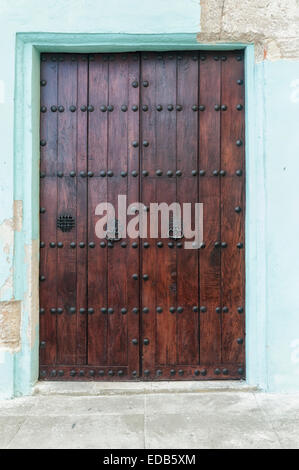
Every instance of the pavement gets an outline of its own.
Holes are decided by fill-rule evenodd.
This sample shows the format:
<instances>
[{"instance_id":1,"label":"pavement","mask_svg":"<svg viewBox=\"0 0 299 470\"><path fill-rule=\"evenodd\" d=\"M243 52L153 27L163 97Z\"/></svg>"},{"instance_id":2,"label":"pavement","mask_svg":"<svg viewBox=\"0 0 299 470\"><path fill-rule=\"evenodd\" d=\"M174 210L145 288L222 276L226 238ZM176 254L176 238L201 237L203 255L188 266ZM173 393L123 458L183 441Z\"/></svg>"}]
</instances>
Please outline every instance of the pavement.
<instances>
[{"instance_id":1,"label":"pavement","mask_svg":"<svg viewBox=\"0 0 299 470\"><path fill-rule=\"evenodd\" d=\"M100 383L48 383L44 382L37 385L32 396L0 401L0 448L67 449L185 449L238 449L299 448L299 393L295 395L270 394L264 393L240 383L213 384L185 383Z\"/></svg>"}]
</instances>

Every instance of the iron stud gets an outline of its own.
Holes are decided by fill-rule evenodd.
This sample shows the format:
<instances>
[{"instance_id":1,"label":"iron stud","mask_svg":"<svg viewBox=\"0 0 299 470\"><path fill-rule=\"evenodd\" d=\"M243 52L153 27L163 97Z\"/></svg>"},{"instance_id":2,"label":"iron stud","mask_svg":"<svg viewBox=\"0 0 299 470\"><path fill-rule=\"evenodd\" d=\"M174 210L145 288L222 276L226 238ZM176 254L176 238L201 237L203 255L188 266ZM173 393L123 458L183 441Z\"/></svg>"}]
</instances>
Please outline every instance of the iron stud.
<instances>
[{"instance_id":1,"label":"iron stud","mask_svg":"<svg viewBox=\"0 0 299 470\"><path fill-rule=\"evenodd\" d=\"M133 141L132 144L133 147L136 148L137 148L139 144L138 143L137 141Z\"/></svg>"},{"instance_id":2,"label":"iron stud","mask_svg":"<svg viewBox=\"0 0 299 470\"><path fill-rule=\"evenodd\" d=\"M59 370L58 372L58 376L62 377L64 375L64 371L63 370Z\"/></svg>"},{"instance_id":3,"label":"iron stud","mask_svg":"<svg viewBox=\"0 0 299 470\"><path fill-rule=\"evenodd\" d=\"M41 147L46 146L46 141L42 139L40 142L40 145L43 146Z\"/></svg>"},{"instance_id":4,"label":"iron stud","mask_svg":"<svg viewBox=\"0 0 299 470\"><path fill-rule=\"evenodd\" d=\"M216 241L214 244L215 248L217 248L221 246L221 242L220 241Z\"/></svg>"},{"instance_id":5,"label":"iron stud","mask_svg":"<svg viewBox=\"0 0 299 470\"><path fill-rule=\"evenodd\" d=\"M170 313L175 313L176 312L176 308L172 306L172 307L169 308Z\"/></svg>"},{"instance_id":6,"label":"iron stud","mask_svg":"<svg viewBox=\"0 0 299 470\"><path fill-rule=\"evenodd\" d=\"M123 376L124 374L123 370L119 370L118 372L118 376Z\"/></svg>"},{"instance_id":7,"label":"iron stud","mask_svg":"<svg viewBox=\"0 0 299 470\"><path fill-rule=\"evenodd\" d=\"M239 369L238 367L238 373L239 375L243 375L244 374L244 370L241 366Z\"/></svg>"},{"instance_id":8,"label":"iron stud","mask_svg":"<svg viewBox=\"0 0 299 470\"><path fill-rule=\"evenodd\" d=\"M207 371L208 370L205 369L201 370L201 374L202 376L206 376L207 375Z\"/></svg>"},{"instance_id":9,"label":"iron stud","mask_svg":"<svg viewBox=\"0 0 299 470\"><path fill-rule=\"evenodd\" d=\"M241 140L237 140L236 143L236 144L238 147L242 146L242 141Z\"/></svg>"},{"instance_id":10,"label":"iron stud","mask_svg":"<svg viewBox=\"0 0 299 470\"><path fill-rule=\"evenodd\" d=\"M240 206L236 206L234 210L235 210L236 213L240 213L242 210Z\"/></svg>"},{"instance_id":11,"label":"iron stud","mask_svg":"<svg viewBox=\"0 0 299 470\"><path fill-rule=\"evenodd\" d=\"M241 104L237 104L236 109L239 111L243 109L243 105Z\"/></svg>"},{"instance_id":12,"label":"iron stud","mask_svg":"<svg viewBox=\"0 0 299 470\"><path fill-rule=\"evenodd\" d=\"M162 170L158 169L157 171L156 169L156 174L157 176L161 176L163 174Z\"/></svg>"},{"instance_id":13,"label":"iron stud","mask_svg":"<svg viewBox=\"0 0 299 470\"><path fill-rule=\"evenodd\" d=\"M142 175L146 177L147 175L148 177L148 171L147 170L143 170L142 173Z\"/></svg>"},{"instance_id":14,"label":"iron stud","mask_svg":"<svg viewBox=\"0 0 299 470\"><path fill-rule=\"evenodd\" d=\"M142 311L144 312L142 313L148 313L149 312L149 308L145 307L144 307Z\"/></svg>"},{"instance_id":15,"label":"iron stud","mask_svg":"<svg viewBox=\"0 0 299 470\"><path fill-rule=\"evenodd\" d=\"M132 108L132 109L134 112L138 111L138 106L137 105L133 105Z\"/></svg>"},{"instance_id":16,"label":"iron stud","mask_svg":"<svg viewBox=\"0 0 299 470\"><path fill-rule=\"evenodd\" d=\"M85 105L82 105L80 108L80 109L82 112L86 112L87 108Z\"/></svg>"},{"instance_id":17,"label":"iron stud","mask_svg":"<svg viewBox=\"0 0 299 470\"><path fill-rule=\"evenodd\" d=\"M136 80L132 82L132 87L137 88L138 87L138 83Z\"/></svg>"},{"instance_id":18,"label":"iron stud","mask_svg":"<svg viewBox=\"0 0 299 470\"><path fill-rule=\"evenodd\" d=\"M237 170L236 171L236 175L238 176L242 176L242 171L243 170L239 169Z\"/></svg>"},{"instance_id":19,"label":"iron stud","mask_svg":"<svg viewBox=\"0 0 299 470\"><path fill-rule=\"evenodd\" d=\"M243 244L244 243L240 242L238 243L237 244L237 248L242 249L243 248Z\"/></svg>"},{"instance_id":20,"label":"iron stud","mask_svg":"<svg viewBox=\"0 0 299 470\"><path fill-rule=\"evenodd\" d=\"M124 241L121 242L121 247L124 248L127 246L127 243Z\"/></svg>"},{"instance_id":21,"label":"iron stud","mask_svg":"<svg viewBox=\"0 0 299 470\"><path fill-rule=\"evenodd\" d=\"M106 112L107 111L107 107L105 105L101 105L100 108L100 109L102 112Z\"/></svg>"},{"instance_id":22,"label":"iron stud","mask_svg":"<svg viewBox=\"0 0 299 470\"><path fill-rule=\"evenodd\" d=\"M112 105L108 105L107 108L108 111L111 112L114 110L114 106Z\"/></svg>"},{"instance_id":23,"label":"iron stud","mask_svg":"<svg viewBox=\"0 0 299 470\"><path fill-rule=\"evenodd\" d=\"M156 310L158 313L162 313L163 311L162 307L158 306L156 309Z\"/></svg>"},{"instance_id":24,"label":"iron stud","mask_svg":"<svg viewBox=\"0 0 299 470\"><path fill-rule=\"evenodd\" d=\"M72 170L70 173L71 178L72 177L75 177L76 176L76 172Z\"/></svg>"},{"instance_id":25,"label":"iron stud","mask_svg":"<svg viewBox=\"0 0 299 470\"><path fill-rule=\"evenodd\" d=\"M194 312L198 312L198 306L193 306L192 309Z\"/></svg>"},{"instance_id":26,"label":"iron stud","mask_svg":"<svg viewBox=\"0 0 299 470\"><path fill-rule=\"evenodd\" d=\"M173 105L169 104L167 107L168 111L172 111L174 109Z\"/></svg>"},{"instance_id":27,"label":"iron stud","mask_svg":"<svg viewBox=\"0 0 299 470\"><path fill-rule=\"evenodd\" d=\"M126 112L128 108L126 105L122 105L121 107L121 111Z\"/></svg>"},{"instance_id":28,"label":"iron stud","mask_svg":"<svg viewBox=\"0 0 299 470\"><path fill-rule=\"evenodd\" d=\"M184 309L182 308L184 307L179 306L178 308L177 306L177 311L178 313L182 313Z\"/></svg>"},{"instance_id":29,"label":"iron stud","mask_svg":"<svg viewBox=\"0 0 299 470\"><path fill-rule=\"evenodd\" d=\"M88 308L88 312L89 314L93 314L94 312L94 308Z\"/></svg>"},{"instance_id":30,"label":"iron stud","mask_svg":"<svg viewBox=\"0 0 299 470\"><path fill-rule=\"evenodd\" d=\"M228 375L229 373L228 369L224 368L222 371L224 375Z\"/></svg>"},{"instance_id":31,"label":"iron stud","mask_svg":"<svg viewBox=\"0 0 299 470\"><path fill-rule=\"evenodd\" d=\"M148 106L147 105L143 105L142 108L143 111L148 111Z\"/></svg>"},{"instance_id":32,"label":"iron stud","mask_svg":"<svg viewBox=\"0 0 299 470\"><path fill-rule=\"evenodd\" d=\"M227 105L221 105L221 109L222 111L226 111L227 109Z\"/></svg>"},{"instance_id":33,"label":"iron stud","mask_svg":"<svg viewBox=\"0 0 299 470\"><path fill-rule=\"evenodd\" d=\"M197 368L194 372L195 377L196 376L199 376L200 374L200 372Z\"/></svg>"},{"instance_id":34,"label":"iron stud","mask_svg":"<svg viewBox=\"0 0 299 470\"><path fill-rule=\"evenodd\" d=\"M85 308L80 308L79 310L80 314L85 314L86 311Z\"/></svg>"},{"instance_id":35,"label":"iron stud","mask_svg":"<svg viewBox=\"0 0 299 470\"><path fill-rule=\"evenodd\" d=\"M45 242L41 241L43 242L40 242L40 248L44 248L45 246Z\"/></svg>"},{"instance_id":36,"label":"iron stud","mask_svg":"<svg viewBox=\"0 0 299 470\"><path fill-rule=\"evenodd\" d=\"M176 109L177 111L181 111L183 107L181 106L183 105L176 105Z\"/></svg>"},{"instance_id":37,"label":"iron stud","mask_svg":"<svg viewBox=\"0 0 299 470\"><path fill-rule=\"evenodd\" d=\"M138 176L138 172L135 170L134 169L131 173L133 177L137 177Z\"/></svg>"},{"instance_id":38,"label":"iron stud","mask_svg":"<svg viewBox=\"0 0 299 470\"><path fill-rule=\"evenodd\" d=\"M222 248L226 248L227 247L227 243L225 242L221 242L221 246Z\"/></svg>"},{"instance_id":39,"label":"iron stud","mask_svg":"<svg viewBox=\"0 0 299 470\"><path fill-rule=\"evenodd\" d=\"M205 313L207 311L207 307L205 306L201 306L200 308L200 312Z\"/></svg>"},{"instance_id":40,"label":"iron stud","mask_svg":"<svg viewBox=\"0 0 299 470\"><path fill-rule=\"evenodd\" d=\"M221 175L219 176L225 176L226 175L226 171L224 170L220 170L219 174Z\"/></svg>"},{"instance_id":41,"label":"iron stud","mask_svg":"<svg viewBox=\"0 0 299 470\"><path fill-rule=\"evenodd\" d=\"M181 170L177 170L176 172L176 176L179 177L183 174L182 173Z\"/></svg>"},{"instance_id":42,"label":"iron stud","mask_svg":"<svg viewBox=\"0 0 299 470\"><path fill-rule=\"evenodd\" d=\"M157 111L162 111L163 107L162 105L157 105L156 108Z\"/></svg>"},{"instance_id":43,"label":"iron stud","mask_svg":"<svg viewBox=\"0 0 299 470\"><path fill-rule=\"evenodd\" d=\"M114 313L114 309L112 308L108 308L108 312L109 314L113 314Z\"/></svg>"},{"instance_id":44,"label":"iron stud","mask_svg":"<svg viewBox=\"0 0 299 470\"><path fill-rule=\"evenodd\" d=\"M171 369L170 371L170 375L175 375L175 373L176 373L174 369Z\"/></svg>"},{"instance_id":45,"label":"iron stud","mask_svg":"<svg viewBox=\"0 0 299 470\"><path fill-rule=\"evenodd\" d=\"M93 242L89 242L89 244L88 244L90 248L94 248L95 247L95 243Z\"/></svg>"},{"instance_id":46,"label":"iron stud","mask_svg":"<svg viewBox=\"0 0 299 470\"><path fill-rule=\"evenodd\" d=\"M46 86L47 82L47 81L43 79L43 80L40 81L41 86Z\"/></svg>"},{"instance_id":47,"label":"iron stud","mask_svg":"<svg viewBox=\"0 0 299 470\"><path fill-rule=\"evenodd\" d=\"M70 307L69 310L70 313L72 314L76 313L76 308L74 307Z\"/></svg>"},{"instance_id":48,"label":"iron stud","mask_svg":"<svg viewBox=\"0 0 299 470\"><path fill-rule=\"evenodd\" d=\"M139 313L139 309L136 307L135 306L132 310L132 311L134 314L138 314Z\"/></svg>"},{"instance_id":49,"label":"iron stud","mask_svg":"<svg viewBox=\"0 0 299 470\"><path fill-rule=\"evenodd\" d=\"M51 308L50 310L51 314L56 314L56 308Z\"/></svg>"},{"instance_id":50,"label":"iron stud","mask_svg":"<svg viewBox=\"0 0 299 470\"><path fill-rule=\"evenodd\" d=\"M196 176L197 174L197 170L192 170L191 174L193 175L191 176Z\"/></svg>"},{"instance_id":51,"label":"iron stud","mask_svg":"<svg viewBox=\"0 0 299 470\"><path fill-rule=\"evenodd\" d=\"M69 109L71 112L75 112L76 110L76 106L72 105L69 107Z\"/></svg>"},{"instance_id":52,"label":"iron stud","mask_svg":"<svg viewBox=\"0 0 299 470\"><path fill-rule=\"evenodd\" d=\"M180 376L184 375L184 372L181 368L178 372L178 373Z\"/></svg>"},{"instance_id":53,"label":"iron stud","mask_svg":"<svg viewBox=\"0 0 299 470\"><path fill-rule=\"evenodd\" d=\"M167 176L170 177L172 177L173 173L171 170L168 170L167 172Z\"/></svg>"},{"instance_id":54,"label":"iron stud","mask_svg":"<svg viewBox=\"0 0 299 470\"><path fill-rule=\"evenodd\" d=\"M63 177L63 172L59 171L57 173L58 178L59 177Z\"/></svg>"},{"instance_id":55,"label":"iron stud","mask_svg":"<svg viewBox=\"0 0 299 470\"><path fill-rule=\"evenodd\" d=\"M219 172L218 170L214 170L213 172L213 176L218 176Z\"/></svg>"},{"instance_id":56,"label":"iron stud","mask_svg":"<svg viewBox=\"0 0 299 470\"><path fill-rule=\"evenodd\" d=\"M149 343L149 339L147 338L146 337L143 341L144 345L148 345Z\"/></svg>"},{"instance_id":57,"label":"iron stud","mask_svg":"<svg viewBox=\"0 0 299 470\"><path fill-rule=\"evenodd\" d=\"M84 242L80 242L79 245L80 248L84 248L85 247L85 243Z\"/></svg>"},{"instance_id":58,"label":"iron stud","mask_svg":"<svg viewBox=\"0 0 299 470\"><path fill-rule=\"evenodd\" d=\"M182 246L182 242L177 242L176 246L179 248L183 247Z\"/></svg>"},{"instance_id":59,"label":"iron stud","mask_svg":"<svg viewBox=\"0 0 299 470\"><path fill-rule=\"evenodd\" d=\"M135 272L132 276L132 277L134 280L138 280L138 274L136 273Z\"/></svg>"},{"instance_id":60,"label":"iron stud","mask_svg":"<svg viewBox=\"0 0 299 470\"><path fill-rule=\"evenodd\" d=\"M46 346L46 342L45 341L41 341L40 344L40 346L41 348L45 348Z\"/></svg>"},{"instance_id":61,"label":"iron stud","mask_svg":"<svg viewBox=\"0 0 299 470\"><path fill-rule=\"evenodd\" d=\"M150 371L146 369L144 372L145 377L146 376L149 376L150 375Z\"/></svg>"},{"instance_id":62,"label":"iron stud","mask_svg":"<svg viewBox=\"0 0 299 470\"><path fill-rule=\"evenodd\" d=\"M75 242L71 242L70 245L71 248L75 248L76 247L76 243Z\"/></svg>"},{"instance_id":63,"label":"iron stud","mask_svg":"<svg viewBox=\"0 0 299 470\"><path fill-rule=\"evenodd\" d=\"M113 370L109 370L108 373L109 376L114 376L114 371Z\"/></svg>"},{"instance_id":64,"label":"iron stud","mask_svg":"<svg viewBox=\"0 0 299 470\"><path fill-rule=\"evenodd\" d=\"M198 111L198 106L197 105L193 105L192 108L193 111Z\"/></svg>"},{"instance_id":65,"label":"iron stud","mask_svg":"<svg viewBox=\"0 0 299 470\"><path fill-rule=\"evenodd\" d=\"M200 111L204 111L205 110L205 106L204 105L200 105L199 108Z\"/></svg>"},{"instance_id":66,"label":"iron stud","mask_svg":"<svg viewBox=\"0 0 299 470\"><path fill-rule=\"evenodd\" d=\"M95 376L95 371L94 370L90 370L89 373L90 376L93 377Z\"/></svg>"},{"instance_id":67,"label":"iron stud","mask_svg":"<svg viewBox=\"0 0 299 470\"><path fill-rule=\"evenodd\" d=\"M40 279L41 282L45 281L46 279L44 275L41 275L39 279Z\"/></svg>"},{"instance_id":68,"label":"iron stud","mask_svg":"<svg viewBox=\"0 0 299 470\"><path fill-rule=\"evenodd\" d=\"M169 242L168 245L169 248L173 248L174 247L174 243L173 242Z\"/></svg>"},{"instance_id":69,"label":"iron stud","mask_svg":"<svg viewBox=\"0 0 299 470\"><path fill-rule=\"evenodd\" d=\"M221 370L218 368L217 367L214 371L215 375L220 375L221 374Z\"/></svg>"},{"instance_id":70,"label":"iron stud","mask_svg":"<svg viewBox=\"0 0 299 470\"><path fill-rule=\"evenodd\" d=\"M149 278L148 274L143 274L142 278L143 278L144 281L148 280Z\"/></svg>"},{"instance_id":71,"label":"iron stud","mask_svg":"<svg viewBox=\"0 0 299 470\"><path fill-rule=\"evenodd\" d=\"M237 341L237 343L241 345L242 343L243 345L243 338L238 338Z\"/></svg>"},{"instance_id":72,"label":"iron stud","mask_svg":"<svg viewBox=\"0 0 299 470\"><path fill-rule=\"evenodd\" d=\"M237 82L238 85L243 85L243 79L238 79Z\"/></svg>"},{"instance_id":73,"label":"iron stud","mask_svg":"<svg viewBox=\"0 0 299 470\"><path fill-rule=\"evenodd\" d=\"M80 176L82 177L86 177L87 173L84 171L80 171Z\"/></svg>"},{"instance_id":74,"label":"iron stud","mask_svg":"<svg viewBox=\"0 0 299 470\"><path fill-rule=\"evenodd\" d=\"M102 306L101 311L104 315L105 314L107 313L107 308L103 307Z\"/></svg>"},{"instance_id":75,"label":"iron stud","mask_svg":"<svg viewBox=\"0 0 299 470\"><path fill-rule=\"evenodd\" d=\"M93 177L94 175L95 174L91 171L88 171L87 175L88 173L88 177Z\"/></svg>"},{"instance_id":76,"label":"iron stud","mask_svg":"<svg viewBox=\"0 0 299 470\"><path fill-rule=\"evenodd\" d=\"M101 377L105 375L105 374L104 370L99 370L98 374L100 375L98 376L102 376Z\"/></svg>"},{"instance_id":77,"label":"iron stud","mask_svg":"<svg viewBox=\"0 0 299 470\"><path fill-rule=\"evenodd\" d=\"M107 176L106 175L106 172L103 170L100 171L100 176L103 177Z\"/></svg>"},{"instance_id":78,"label":"iron stud","mask_svg":"<svg viewBox=\"0 0 299 470\"><path fill-rule=\"evenodd\" d=\"M158 241L157 244L158 248L164 247L163 246L163 242L162 241Z\"/></svg>"},{"instance_id":79,"label":"iron stud","mask_svg":"<svg viewBox=\"0 0 299 470\"><path fill-rule=\"evenodd\" d=\"M244 310L243 307L238 307L237 309L238 313L241 313L239 314L243 313Z\"/></svg>"},{"instance_id":80,"label":"iron stud","mask_svg":"<svg viewBox=\"0 0 299 470\"><path fill-rule=\"evenodd\" d=\"M39 314L45 314L45 309L44 308L40 308L39 312L41 313Z\"/></svg>"},{"instance_id":81,"label":"iron stud","mask_svg":"<svg viewBox=\"0 0 299 470\"><path fill-rule=\"evenodd\" d=\"M217 103L214 107L215 111L219 111L220 109L220 105L218 104Z\"/></svg>"},{"instance_id":82,"label":"iron stud","mask_svg":"<svg viewBox=\"0 0 299 470\"><path fill-rule=\"evenodd\" d=\"M45 106L41 106L40 110L43 114L44 113L47 111L47 107Z\"/></svg>"},{"instance_id":83,"label":"iron stud","mask_svg":"<svg viewBox=\"0 0 299 470\"><path fill-rule=\"evenodd\" d=\"M58 309L57 307L57 312L58 314L62 314L63 312L63 308L59 307Z\"/></svg>"},{"instance_id":84,"label":"iron stud","mask_svg":"<svg viewBox=\"0 0 299 470\"><path fill-rule=\"evenodd\" d=\"M151 245L147 242L144 242L144 246L143 244L144 248L149 248L150 246Z\"/></svg>"},{"instance_id":85,"label":"iron stud","mask_svg":"<svg viewBox=\"0 0 299 470\"><path fill-rule=\"evenodd\" d=\"M94 106L90 105L88 105L87 109L89 112L93 112L94 110Z\"/></svg>"},{"instance_id":86,"label":"iron stud","mask_svg":"<svg viewBox=\"0 0 299 470\"><path fill-rule=\"evenodd\" d=\"M137 242L133 242L132 244L132 248L134 248L134 249L138 247L138 243Z\"/></svg>"},{"instance_id":87,"label":"iron stud","mask_svg":"<svg viewBox=\"0 0 299 470\"><path fill-rule=\"evenodd\" d=\"M100 247L102 248L106 247L106 245L105 241L101 241L100 243Z\"/></svg>"},{"instance_id":88,"label":"iron stud","mask_svg":"<svg viewBox=\"0 0 299 470\"><path fill-rule=\"evenodd\" d=\"M221 308L220 307L216 307L215 311L216 309L216 313L220 314L221 312Z\"/></svg>"},{"instance_id":89,"label":"iron stud","mask_svg":"<svg viewBox=\"0 0 299 470\"><path fill-rule=\"evenodd\" d=\"M127 309L125 308L121 308L121 314L123 314L123 315L127 313Z\"/></svg>"},{"instance_id":90,"label":"iron stud","mask_svg":"<svg viewBox=\"0 0 299 470\"><path fill-rule=\"evenodd\" d=\"M149 142L146 140L143 141L143 146L146 147L150 146L149 145Z\"/></svg>"},{"instance_id":91,"label":"iron stud","mask_svg":"<svg viewBox=\"0 0 299 470\"><path fill-rule=\"evenodd\" d=\"M113 175L113 171L112 170L108 170L107 173L107 175L108 177L112 177Z\"/></svg>"},{"instance_id":92,"label":"iron stud","mask_svg":"<svg viewBox=\"0 0 299 470\"><path fill-rule=\"evenodd\" d=\"M143 81L142 85L143 83L143 87L148 87L149 86L149 82L146 80L144 81Z\"/></svg>"},{"instance_id":93,"label":"iron stud","mask_svg":"<svg viewBox=\"0 0 299 470\"><path fill-rule=\"evenodd\" d=\"M206 172L204 171L206 170L200 170L199 173L200 176L204 176Z\"/></svg>"}]
</instances>

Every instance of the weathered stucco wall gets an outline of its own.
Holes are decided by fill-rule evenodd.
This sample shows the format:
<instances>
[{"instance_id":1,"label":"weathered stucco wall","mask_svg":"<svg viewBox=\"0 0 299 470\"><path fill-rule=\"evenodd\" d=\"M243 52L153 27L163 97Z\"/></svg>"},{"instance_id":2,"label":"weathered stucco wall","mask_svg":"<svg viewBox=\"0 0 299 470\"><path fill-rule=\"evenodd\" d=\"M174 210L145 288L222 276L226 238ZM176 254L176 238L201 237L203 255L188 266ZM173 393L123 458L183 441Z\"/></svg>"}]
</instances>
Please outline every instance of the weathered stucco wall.
<instances>
[{"instance_id":1,"label":"weathered stucco wall","mask_svg":"<svg viewBox=\"0 0 299 470\"><path fill-rule=\"evenodd\" d=\"M231 0L201 0L201 20L200 24L201 28L197 39L202 42L234 42L255 43L255 48L256 60L259 62L266 59L272 61L282 59L299 59L299 0L245 0L238 2Z\"/></svg>"},{"instance_id":2,"label":"weathered stucco wall","mask_svg":"<svg viewBox=\"0 0 299 470\"><path fill-rule=\"evenodd\" d=\"M14 101L14 97L22 97L23 80L17 80L23 75L33 88L38 89L38 52L17 51L16 33L52 33L53 51L68 33L84 33L85 41L88 33L156 35L173 35L179 42L182 33L194 36L194 45L241 44L254 44L256 64L250 72L252 85L248 97L254 101L255 107L248 123L251 129L247 136L259 163L247 162L251 173L247 187L248 207L264 207L258 220L247 220L247 236L259 224L261 235L247 251L247 263L250 267L247 286L247 336L248 342L247 357L249 381L269 390L291 391L299 389L299 358L298 295L299 275L292 260L296 256L299 225L297 214L298 195L296 182L299 171L298 146L299 76L299 0L280 1L246 0L238 3L228 0L155 0L148 3L137 0L66 0L62 2L58 0L2 0L0 7L0 49L2 66L0 73L0 134L1 142L0 177L0 396L10 397L16 394L28 393L37 376L38 352L38 186L30 171L38 173L38 147L34 143L38 136L38 115L33 113L38 107L38 93L32 95L30 103L22 99ZM265 198L261 200L251 192L251 181L259 179ZM27 61L16 62L16 51L19 58L28 53L33 73L19 67ZM256 372L255 361L265 361L264 374ZM26 115L31 127L24 130L19 118ZM265 300L260 302L255 292L259 289L265 290ZM261 325L252 312L253 304L261 319ZM69 44L76 41L75 36L70 35ZM261 341L260 329L264 331L264 341ZM263 282L264 270L267 276Z\"/></svg>"}]
</instances>

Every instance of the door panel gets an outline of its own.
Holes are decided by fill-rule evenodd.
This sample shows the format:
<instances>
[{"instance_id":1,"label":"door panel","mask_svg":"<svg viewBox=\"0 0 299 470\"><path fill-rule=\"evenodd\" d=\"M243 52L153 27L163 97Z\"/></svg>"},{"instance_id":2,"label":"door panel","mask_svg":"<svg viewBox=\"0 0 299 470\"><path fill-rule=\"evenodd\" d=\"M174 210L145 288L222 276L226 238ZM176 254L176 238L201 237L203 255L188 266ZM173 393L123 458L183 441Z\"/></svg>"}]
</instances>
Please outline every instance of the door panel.
<instances>
[{"instance_id":1,"label":"door panel","mask_svg":"<svg viewBox=\"0 0 299 470\"><path fill-rule=\"evenodd\" d=\"M40 378L49 380L174 380L243 378L245 369L244 304L245 288L244 265L244 223L245 209L244 186L244 112L243 53L172 52L165 53L75 54L43 54L41 60L41 140L40 241ZM203 244L200 249L184 249L185 238L173 238L168 232L163 238L160 221L157 237L150 233L150 203L203 203ZM117 213L120 195L126 196L126 207L141 201L147 214L148 232L144 237L131 238L125 233L126 221ZM108 202L114 206L116 216L109 216L108 230L118 227L120 235L111 232L99 239L95 231L103 214L99 204ZM195 222L192 205L192 229ZM127 221L137 214L131 212Z\"/></svg>"}]
</instances>

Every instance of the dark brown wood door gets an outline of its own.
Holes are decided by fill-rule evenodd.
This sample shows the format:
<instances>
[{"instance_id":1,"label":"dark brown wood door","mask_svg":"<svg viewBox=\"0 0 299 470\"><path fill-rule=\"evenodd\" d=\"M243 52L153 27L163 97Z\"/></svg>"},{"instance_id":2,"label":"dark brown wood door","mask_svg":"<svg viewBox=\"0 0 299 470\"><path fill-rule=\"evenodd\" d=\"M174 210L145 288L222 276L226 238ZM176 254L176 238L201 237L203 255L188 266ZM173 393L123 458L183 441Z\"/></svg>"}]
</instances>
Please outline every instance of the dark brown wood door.
<instances>
[{"instance_id":1,"label":"dark brown wood door","mask_svg":"<svg viewBox=\"0 0 299 470\"><path fill-rule=\"evenodd\" d=\"M245 374L244 285L244 72L243 55L239 51L226 53L186 52L77 55L69 54L43 54L41 58L41 78L40 295L40 378L50 380L183 380L243 378ZM128 205L140 201L148 209L151 203L203 203L203 243L200 249L184 249L184 238L152 238L149 232L146 238L122 236L121 220L113 219L114 233L103 238L95 236L99 216L98 204L109 202L118 210L118 195L126 196Z\"/></svg>"}]
</instances>

